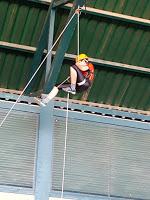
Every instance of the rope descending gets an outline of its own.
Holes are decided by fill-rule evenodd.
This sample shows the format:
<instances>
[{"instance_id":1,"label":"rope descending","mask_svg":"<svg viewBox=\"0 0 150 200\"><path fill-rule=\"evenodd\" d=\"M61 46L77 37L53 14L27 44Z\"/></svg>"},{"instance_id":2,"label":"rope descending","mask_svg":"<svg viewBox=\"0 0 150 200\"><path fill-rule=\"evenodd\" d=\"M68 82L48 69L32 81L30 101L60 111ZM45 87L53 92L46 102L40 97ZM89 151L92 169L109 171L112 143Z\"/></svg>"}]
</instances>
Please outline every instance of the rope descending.
<instances>
[{"instance_id":1,"label":"rope descending","mask_svg":"<svg viewBox=\"0 0 150 200\"><path fill-rule=\"evenodd\" d=\"M66 159L67 144L68 130L68 112L69 98L69 94L68 92L67 99L67 103L66 118L66 122L65 137L64 151L63 160L63 165L62 178L61 199L63 199L64 189L65 175ZM76 11L77 16L78 14L77 21L77 54L78 56L80 51L80 47L79 45L80 41L78 40L80 40L79 35L80 34L79 31L80 33L79 27L80 15L80 11L81 9L78 5L78 9Z\"/></svg>"},{"instance_id":2,"label":"rope descending","mask_svg":"<svg viewBox=\"0 0 150 200\"><path fill-rule=\"evenodd\" d=\"M70 23L76 14L76 12L75 12L70 19L60 34L53 45L44 58L40 64L37 69L34 73L31 78L26 85L20 94L17 99L13 104L11 108L9 110L4 118L0 124L0 126L1 128L3 124L13 109L18 102L21 97L30 84L33 79L43 64L51 52L52 50L55 46L63 34Z\"/></svg>"},{"instance_id":3,"label":"rope descending","mask_svg":"<svg viewBox=\"0 0 150 200\"><path fill-rule=\"evenodd\" d=\"M63 199L64 189L65 174L66 161L66 157L67 145L68 129L68 115L69 111L68 113L69 109L68 111L69 101L69 92L67 95L67 101L66 116L66 121L65 128L66 126L65 131L65 138L64 151L63 160L63 164L62 179L62 186L61 195L61 199Z\"/></svg>"}]
</instances>

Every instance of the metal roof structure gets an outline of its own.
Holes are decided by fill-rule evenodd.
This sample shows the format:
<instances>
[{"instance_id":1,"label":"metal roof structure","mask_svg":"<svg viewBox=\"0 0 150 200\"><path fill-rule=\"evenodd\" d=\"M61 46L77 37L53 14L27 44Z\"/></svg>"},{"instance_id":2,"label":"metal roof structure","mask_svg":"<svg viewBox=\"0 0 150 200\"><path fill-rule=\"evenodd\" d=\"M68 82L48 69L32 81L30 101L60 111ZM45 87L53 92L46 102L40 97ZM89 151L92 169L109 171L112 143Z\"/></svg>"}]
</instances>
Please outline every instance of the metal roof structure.
<instances>
[{"instance_id":1,"label":"metal roof structure","mask_svg":"<svg viewBox=\"0 0 150 200\"><path fill-rule=\"evenodd\" d=\"M87 0L80 16L80 52L86 53L95 66L95 80L91 88L87 93L71 96L72 99L83 100L89 102L113 106L130 108L138 110L150 111L150 32L150 0ZM50 9L52 2L51 0L33 0L21 1L17 0L13 1L3 0L0 3L0 88L21 91L29 80L29 78L33 72L33 63L35 52L39 52L41 47L39 42L46 26L46 21L50 13ZM67 22L69 13L73 5L73 1L59 0L54 0L54 5L55 13L49 22L54 23L54 31L51 26L49 38L55 42ZM75 29L61 67L60 73L55 77L49 77L52 85L56 82L62 81L69 74L69 66L73 64L75 56L77 53L77 32ZM30 90L34 91L45 88L45 80L47 76L46 63L44 63L41 69L38 73L34 82ZM53 56L61 45L57 44L53 51ZM45 32L43 39L44 43L48 43L48 39ZM43 46L45 50L42 53L42 59L48 50ZM66 93L60 92L59 97L65 97Z\"/></svg>"}]
</instances>

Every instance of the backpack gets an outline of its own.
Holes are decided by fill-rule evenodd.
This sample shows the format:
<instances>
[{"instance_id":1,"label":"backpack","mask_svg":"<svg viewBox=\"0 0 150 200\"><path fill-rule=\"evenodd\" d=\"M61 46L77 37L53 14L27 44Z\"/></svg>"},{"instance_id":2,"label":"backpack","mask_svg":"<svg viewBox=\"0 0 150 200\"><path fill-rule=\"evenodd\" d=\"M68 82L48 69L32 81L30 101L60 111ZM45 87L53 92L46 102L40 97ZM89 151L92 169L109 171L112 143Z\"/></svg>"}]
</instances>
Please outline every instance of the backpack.
<instances>
[{"instance_id":1,"label":"backpack","mask_svg":"<svg viewBox=\"0 0 150 200\"><path fill-rule=\"evenodd\" d=\"M91 81L95 80L94 79L94 65L92 63L88 63L88 68L90 68L86 71L82 71L82 74Z\"/></svg>"}]
</instances>

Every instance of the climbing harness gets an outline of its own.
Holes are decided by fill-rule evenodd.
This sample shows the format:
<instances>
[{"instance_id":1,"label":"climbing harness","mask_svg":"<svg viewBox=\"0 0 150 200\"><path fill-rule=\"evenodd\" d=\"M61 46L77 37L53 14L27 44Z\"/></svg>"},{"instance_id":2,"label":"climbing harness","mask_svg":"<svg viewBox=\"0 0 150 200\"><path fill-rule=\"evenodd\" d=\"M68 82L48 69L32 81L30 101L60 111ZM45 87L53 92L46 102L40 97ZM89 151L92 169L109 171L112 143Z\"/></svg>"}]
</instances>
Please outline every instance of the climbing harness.
<instances>
[{"instance_id":1,"label":"climbing harness","mask_svg":"<svg viewBox=\"0 0 150 200\"><path fill-rule=\"evenodd\" d=\"M44 58L40 64L35 72L32 76L31 78L24 88L20 94L17 99L9 110L4 118L1 123L0 126L1 127L11 112L15 106L16 105L23 94L28 87L31 82L41 67L51 52L52 50L55 46L65 31L72 20L76 14L76 12L75 12L70 19L60 34L56 40L53 45Z\"/></svg>"},{"instance_id":2,"label":"climbing harness","mask_svg":"<svg viewBox=\"0 0 150 200\"><path fill-rule=\"evenodd\" d=\"M84 85L86 83L86 79L84 79L84 80L76 84L79 86L81 86Z\"/></svg>"}]
</instances>

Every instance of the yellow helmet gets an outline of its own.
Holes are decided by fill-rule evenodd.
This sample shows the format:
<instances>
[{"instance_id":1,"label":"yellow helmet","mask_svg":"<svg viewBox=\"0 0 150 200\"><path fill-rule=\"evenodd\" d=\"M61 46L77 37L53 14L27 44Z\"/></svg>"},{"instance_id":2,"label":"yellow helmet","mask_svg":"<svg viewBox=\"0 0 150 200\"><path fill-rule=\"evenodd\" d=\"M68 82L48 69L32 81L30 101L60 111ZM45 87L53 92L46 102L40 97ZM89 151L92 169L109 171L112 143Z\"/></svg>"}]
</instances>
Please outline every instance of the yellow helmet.
<instances>
[{"instance_id":1,"label":"yellow helmet","mask_svg":"<svg viewBox=\"0 0 150 200\"><path fill-rule=\"evenodd\" d=\"M88 56L85 54L80 54L76 56L75 61L77 62L83 59L88 59Z\"/></svg>"}]
</instances>

